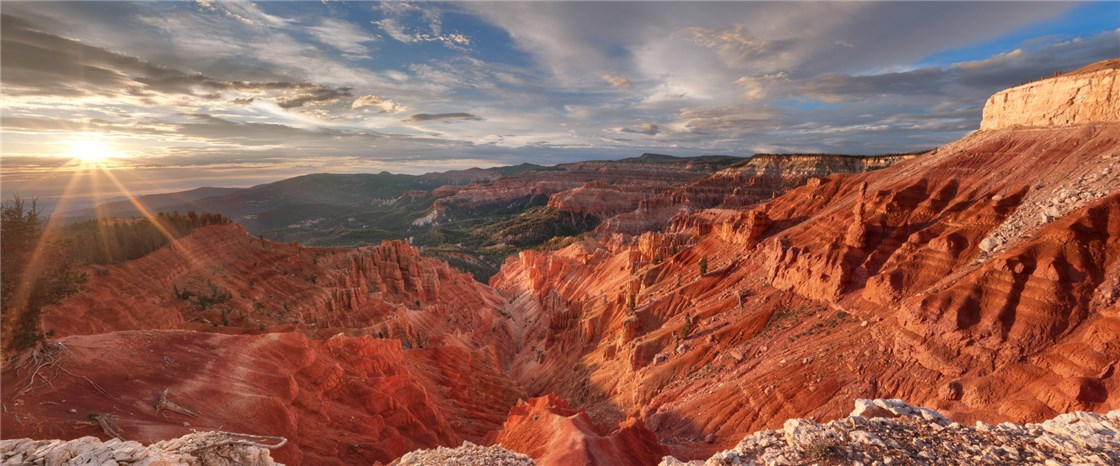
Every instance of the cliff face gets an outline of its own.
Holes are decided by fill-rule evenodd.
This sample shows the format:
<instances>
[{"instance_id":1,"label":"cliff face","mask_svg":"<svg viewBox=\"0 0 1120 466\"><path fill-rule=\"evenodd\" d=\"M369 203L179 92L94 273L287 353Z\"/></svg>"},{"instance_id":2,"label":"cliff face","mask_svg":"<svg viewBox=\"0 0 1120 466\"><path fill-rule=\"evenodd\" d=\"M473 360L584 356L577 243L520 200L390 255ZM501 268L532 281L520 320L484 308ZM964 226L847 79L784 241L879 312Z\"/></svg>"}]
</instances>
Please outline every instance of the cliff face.
<instances>
[{"instance_id":1,"label":"cliff face","mask_svg":"<svg viewBox=\"0 0 1120 466\"><path fill-rule=\"evenodd\" d=\"M1035 127L1056 126L1096 122L1120 122L1120 75L1116 71L1120 66L1120 59L1113 59L1061 76L1030 83L997 93L988 100L984 109L980 130L997 130L1018 125Z\"/></svg>"},{"instance_id":2,"label":"cliff face","mask_svg":"<svg viewBox=\"0 0 1120 466\"><path fill-rule=\"evenodd\" d=\"M602 229L612 232L639 234L644 231L663 228L677 215L707 208L739 208L772 199L796 187L809 183L819 183L821 178L834 174L852 174L881 169L918 156L913 154L874 156L851 156L820 154L804 154L772 155L754 155L747 161L695 181L660 193L651 193L637 203L636 209L621 213L605 221Z\"/></svg>"},{"instance_id":3,"label":"cliff face","mask_svg":"<svg viewBox=\"0 0 1120 466\"><path fill-rule=\"evenodd\" d=\"M605 162L582 162L559 165L546 170L530 172L499 179L491 183L442 187L432 192L439 198L434 205L440 219L451 219L519 206L551 205L562 210L590 213L601 216L608 216L621 211L632 210L640 199L675 186L711 174L739 159L728 157L716 157L711 159L682 159L659 161L642 158Z\"/></svg>"},{"instance_id":4,"label":"cliff face","mask_svg":"<svg viewBox=\"0 0 1120 466\"><path fill-rule=\"evenodd\" d=\"M491 284L513 298L513 313L529 322L513 373L531 393L555 392L584 407L596 421L613 423L636 415L681 458L705 457L758 429L779 427L789 417L841 417L856 397L900 397L940 409L959 421L1033 421L1076 410L1106 410L1120 407L1120 383L1114 367L1120 353L1120 189L1120 123L1095 121L1061 126L1007 128L980 132L937 150L873 172L820 177L752 208L679 209L660 231L633 236L603 227L597 236L553 252L524 252L508 262Z\"/></svg>"}]
</instances>

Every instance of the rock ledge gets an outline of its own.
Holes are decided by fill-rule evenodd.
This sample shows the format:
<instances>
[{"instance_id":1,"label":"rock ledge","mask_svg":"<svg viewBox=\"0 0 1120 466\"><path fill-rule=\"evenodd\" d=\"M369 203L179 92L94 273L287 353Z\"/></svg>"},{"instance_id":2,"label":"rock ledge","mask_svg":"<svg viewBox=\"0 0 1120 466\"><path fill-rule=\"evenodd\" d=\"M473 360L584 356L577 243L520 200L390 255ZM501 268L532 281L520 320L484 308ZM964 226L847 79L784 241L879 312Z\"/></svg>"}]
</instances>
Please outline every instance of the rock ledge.
<instances>
[{"instance_id":1,"label":"rock ledge","mask_svg":"<svg viewBox=\"0 0 1120 466\"><path fill-rule=\"evenodd\" d=\"M705 461L682 462L666 456L660 466L776 465L813 464L892 465L926 464L949 465L1052 464L1106 465L1120 463L1120 409L1104 414L1082 412L1063 414L1041 423L1020 425L1006 423L991 425L979 422L974 426L965 426L952 422L933 410L911 406L900 400L860 400L855 401L855 409L850 417L821 424L803 419L791 419L779 430L757 432L745 438L735 448L718 453Z\"/></svg>"}]
</instances>

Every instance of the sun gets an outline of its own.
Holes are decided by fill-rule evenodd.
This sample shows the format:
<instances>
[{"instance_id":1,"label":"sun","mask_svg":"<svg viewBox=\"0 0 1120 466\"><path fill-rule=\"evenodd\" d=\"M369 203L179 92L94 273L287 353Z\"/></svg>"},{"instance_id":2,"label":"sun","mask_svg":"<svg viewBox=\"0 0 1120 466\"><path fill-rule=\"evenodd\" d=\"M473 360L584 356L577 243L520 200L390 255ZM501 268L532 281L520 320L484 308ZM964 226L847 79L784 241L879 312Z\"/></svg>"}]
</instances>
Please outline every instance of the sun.
<instances>
[{"instance_id":1,"label":"sun","mask_svg":"<svg viewBox=\"0 0 1120 466\"><path fill-rule=\"evenodd\" d=\"M93 139L83 139L70 142L69 155L73 158L87 164L103 164L118 156L119 154L112 145L104 141Z\"/></svg>"}]
</instances>

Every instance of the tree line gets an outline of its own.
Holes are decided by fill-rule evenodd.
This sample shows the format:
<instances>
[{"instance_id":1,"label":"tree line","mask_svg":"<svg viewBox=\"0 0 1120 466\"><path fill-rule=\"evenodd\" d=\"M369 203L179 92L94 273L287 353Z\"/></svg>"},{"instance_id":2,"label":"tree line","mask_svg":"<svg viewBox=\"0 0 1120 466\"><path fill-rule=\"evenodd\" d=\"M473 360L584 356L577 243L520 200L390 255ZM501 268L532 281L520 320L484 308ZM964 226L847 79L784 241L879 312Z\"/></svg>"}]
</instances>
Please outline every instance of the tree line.
<instances>
[{"instance_id":1,"label":"tree line","mask_svg":"<svg viewBox=\"0 0 1120 466\"><path fill-rule=\"evenodd\" d=\"M177 212L161 213L151 218L89 220L60 228L48 236L46 230L49 220L33 198L29 201L16 195L0 204L0 332L5 351L20 350L34 346L45 337L39 321L42 307L59 301L79 291L89 277L79 267L83 265L119 263L138 258L169 244L172 238L183 237L201 226L230 224L231 220L222 214L188 212L184 215Z\"/></svg>"},{"instance_id":2,"label":"tree line","mask_svg":"<svg viewBox=\"0 0 1120 466\"><path fill-rule=\"evenodd\" d=\"M215 213L197 213L189 210L185 215L178 212L159 212L153 220L148 218L116 219L97 219L76 223L66 227L64 235L74 242L73 253L80 262L86 264L104 264L120 263L142 257L170 243L171 239L186 236L196 229L204 226L231 224L231 219L224 215Z\"/></svg>"}]
</instances>

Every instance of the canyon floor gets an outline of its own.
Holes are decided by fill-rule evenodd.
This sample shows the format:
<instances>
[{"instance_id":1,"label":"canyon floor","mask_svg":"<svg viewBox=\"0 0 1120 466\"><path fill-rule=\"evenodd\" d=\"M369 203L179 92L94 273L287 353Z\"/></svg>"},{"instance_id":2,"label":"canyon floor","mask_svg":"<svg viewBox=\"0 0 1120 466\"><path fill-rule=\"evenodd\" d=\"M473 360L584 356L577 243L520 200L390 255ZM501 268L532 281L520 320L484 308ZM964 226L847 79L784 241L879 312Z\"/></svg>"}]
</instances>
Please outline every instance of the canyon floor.
<instances>
[{"instance_id":1,"label":"canyon floor","mask_svg":"<svg viewBox=\"0 0 1120 466\"><path fill-rule=\"evenodd\" d=\"M1000 92L987 102L981 131L927 153L860 159L835 156L761 156L739 163L700 161L572 168L551 188L544 172L435 189L429 222L449 221L495 198L507 203L543 195L548 212L592 218L596 227L510 255L486 284L404 239L356 248L319 247L269 241L236 225L209 225L135 261L87 268L89 280L81 292L44 309L39 323L49 338L36 348L5 356L0 421L4 439L118 438L148 445L198 432L221 431L285 439L269 455L284 464L408 464L435 448L497 444L517 454L471 446L519 465L527 456L540 465L648 465L698 460L730 465L751 454L777 464L828 463L847 443L880 440L868 460L932 463L958 448L938 436L946 428L984 455L1034 454L1041 462L1058 451L1001 443L999 453L983 446L1002 434L1040 437L1048 427L982 428L985 424L1054 422L1075 430L1072 412L1112 429L1104 450L1079 456L1086 463L1108 464L1107 445L1116 445L1116 411L1120 406L1120 119L1120 59ZM936 418L900 404L889 425L846 417L861 399L898 399L940 412ZM812 459L789 443L793 432L837 441ZM668 183L635 181L640 176L687 168L691 174ZM583 169L631 181L583 180ZM929 445L891 445L916 435ZM496 235L502 249L516 241Z\"/></svg>"}]
</instances>

